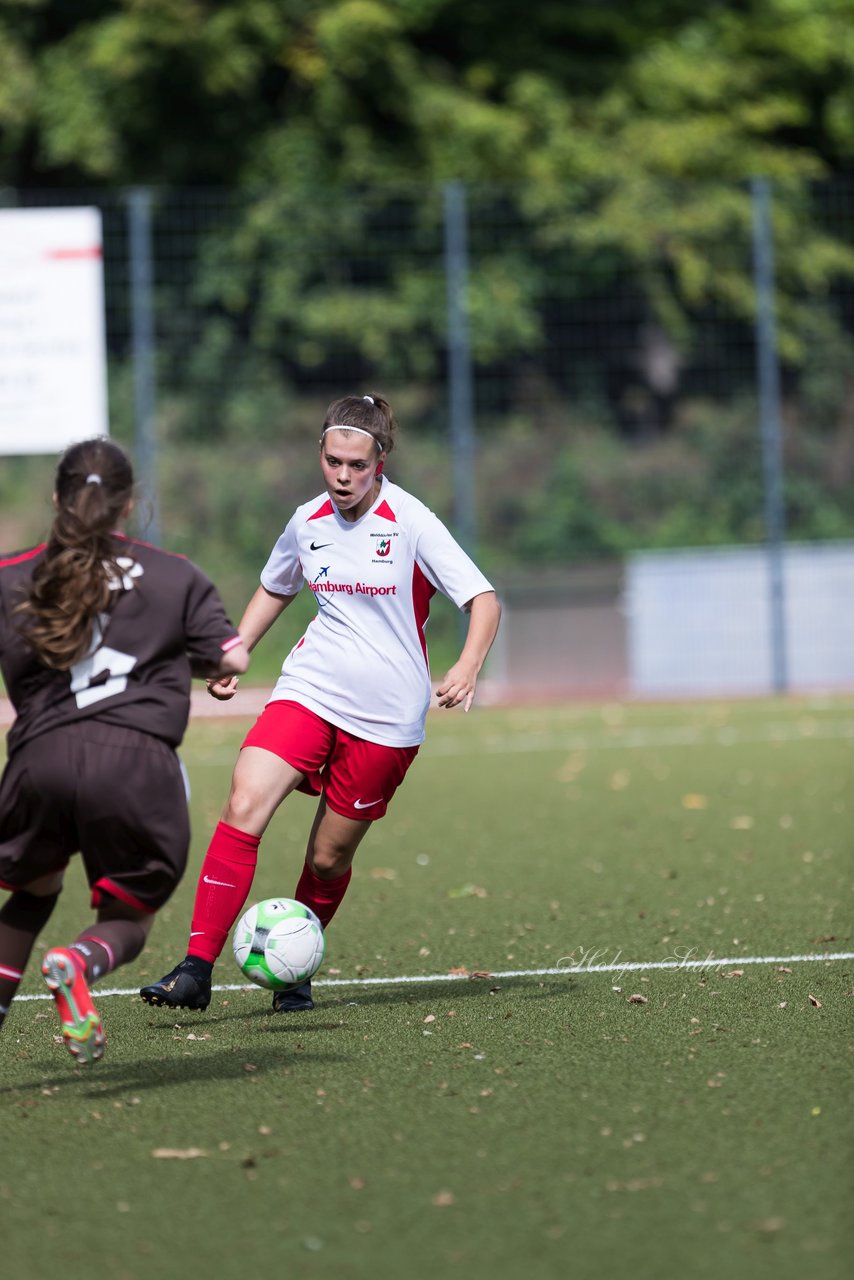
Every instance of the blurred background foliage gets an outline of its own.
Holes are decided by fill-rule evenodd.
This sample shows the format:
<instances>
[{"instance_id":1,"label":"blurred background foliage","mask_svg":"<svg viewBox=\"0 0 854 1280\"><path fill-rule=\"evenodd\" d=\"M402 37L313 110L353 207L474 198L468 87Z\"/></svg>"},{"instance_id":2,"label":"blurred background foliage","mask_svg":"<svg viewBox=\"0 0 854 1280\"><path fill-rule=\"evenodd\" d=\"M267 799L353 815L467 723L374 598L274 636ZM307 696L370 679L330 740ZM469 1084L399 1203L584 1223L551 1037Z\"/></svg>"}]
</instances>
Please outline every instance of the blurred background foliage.
<instances>
[{"instance_id":1,"label":"blurred background foliage","mask_svg":"<svg viewBox=\"0 0 854 1280\"><path fill-rule=\"evenodd\" d=\"M773 182L780 345L784 366L787 533L804 539L854 537L854 0L746 0L697 6L681 0L577 0L572 4L471 0L0 0L0 179L7 204L99 202L105 215L113 432L132 443L132 394L126 309L124 192L140 184L154 191L158 408L164 539L244 594L293 506L319 488L313 444L326 401L345 391L378 388L390 394L404 428L390 472L448 519L453 491L447 443L446 302L442 237L442 184L462 180L469 193L471 264L468 301L476 376L480 558L494 571L527 563L617 557L636 547L755 541L763 536L753 337L750 177L761 173ZM20 459L3 463L3 528L25 540L45 518L28 498L46 460Z\"/></svg>"}]
</instances>

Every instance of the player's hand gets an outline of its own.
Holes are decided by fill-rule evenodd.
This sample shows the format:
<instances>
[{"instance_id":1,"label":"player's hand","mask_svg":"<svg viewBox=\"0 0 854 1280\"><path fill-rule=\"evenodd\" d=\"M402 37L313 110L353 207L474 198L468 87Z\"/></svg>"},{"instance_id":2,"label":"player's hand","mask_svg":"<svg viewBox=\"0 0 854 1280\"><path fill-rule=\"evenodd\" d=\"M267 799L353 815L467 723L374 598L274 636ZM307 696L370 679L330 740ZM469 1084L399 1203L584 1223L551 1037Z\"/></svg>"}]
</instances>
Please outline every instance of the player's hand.
<instances>
[{"instance_id":1,"label":"player's hand","mask_svg":"<svg viewBox=\"0 0 854 1280\"><path fill-rule=\"evenodd\" d=\"M474 699L476 688L476 672L467 666L458 662L449 671L437 687L436 692L439 708L452 709L462 704L465 712L469 711Z\"/></svg>"},{"instance_id":2,"label":"player's hand","mask_svg":"<svg viewBox=\"0 0 854 1280\"><path fill-rule=\"evenodd\" d=\"M209 678L206 683L209 694L218 700L228 700L233 697L238 687L239 677L235 675L231 675L221 678Z\"/></svg>"}]
</instances>

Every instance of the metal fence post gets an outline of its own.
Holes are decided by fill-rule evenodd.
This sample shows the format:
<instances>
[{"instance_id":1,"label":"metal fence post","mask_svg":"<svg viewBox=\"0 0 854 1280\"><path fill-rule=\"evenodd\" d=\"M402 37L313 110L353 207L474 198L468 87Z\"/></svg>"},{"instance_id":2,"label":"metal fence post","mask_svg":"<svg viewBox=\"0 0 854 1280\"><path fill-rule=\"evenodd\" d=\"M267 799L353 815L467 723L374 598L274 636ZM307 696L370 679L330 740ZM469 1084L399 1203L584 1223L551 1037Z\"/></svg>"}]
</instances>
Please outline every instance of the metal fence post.
<instances>
[{"instance_id":1,"label":"metal fence post","mask_svg":"<svg viewBox=\"0 0 854 1280\"><path fill-rule=\"evenodd\" d=\"M474 393L469 331L467 293L469 268L466 187L458 181L444 185L444 246L446 278L448 343L449 410L454 491L453 514L456 537L469 554L474 554L476 535L474 468Z\"/></svg>"},{"instance_id":2,"label":"metal fence post","mask_svg":"<svg viewBox=\"0 0 854 1280\"><path fill-rule=\"evenodd\" d=\"M756 326L757 360L769 592L772 677L774 692L785 692L788 687L784 569L785 522L781 436L780 375L777 348L774 292L775 282L769 182L757 176L751 180L753 237L753 263L757 305Z\"/></svg>"},{"instance_id":3,"label":"metal fence post","mask_svg":"<svg viewBox=\"0 0 854 1280\"><path fill-rule=\"evenodd\" d=\"M128 239L134 396L135 441L139 479L144 499L137 507L137 523L139 531L156 544L160 538L160 519L157 472L157 450L155 408L156 399L152 246L151 212L152 202L151 191L145 188L133 188L128 193Z\"/></svg>"}]
</instances>

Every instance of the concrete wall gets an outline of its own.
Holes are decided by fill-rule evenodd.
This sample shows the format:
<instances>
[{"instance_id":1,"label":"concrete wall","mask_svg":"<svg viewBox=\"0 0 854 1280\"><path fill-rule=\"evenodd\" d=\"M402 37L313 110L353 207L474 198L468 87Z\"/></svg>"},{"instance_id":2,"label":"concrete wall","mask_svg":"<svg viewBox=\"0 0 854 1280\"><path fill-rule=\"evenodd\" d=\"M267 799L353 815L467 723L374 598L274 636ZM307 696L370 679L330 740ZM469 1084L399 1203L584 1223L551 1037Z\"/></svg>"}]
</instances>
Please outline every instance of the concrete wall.
<instances>
[{"instance_id":1,"label":"concrete wall","mask_svg":"<svg viewBox=\"0 0 854 1280\"><path fill-rule=\"evenodd\" d=\"M767 556L763 548L739 547L636 553L626 563L625 602L630 692L641 696L759 694L772 690L772 659ZM790 690L796 691L854 688L854 543L790 544L784 550L785 643Z\"/></svg>"}]
</instances>

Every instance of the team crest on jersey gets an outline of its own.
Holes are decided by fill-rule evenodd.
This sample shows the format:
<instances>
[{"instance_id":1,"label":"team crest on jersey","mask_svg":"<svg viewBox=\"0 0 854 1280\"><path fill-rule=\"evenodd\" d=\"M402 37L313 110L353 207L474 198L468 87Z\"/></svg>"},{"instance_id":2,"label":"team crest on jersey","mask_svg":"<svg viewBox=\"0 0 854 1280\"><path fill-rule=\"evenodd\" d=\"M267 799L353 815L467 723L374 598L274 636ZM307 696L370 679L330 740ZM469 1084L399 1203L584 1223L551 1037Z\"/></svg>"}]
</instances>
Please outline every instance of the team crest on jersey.
<instances>
[{"instance_id":1,"label":"team crest on jersey","mask_svg":"<svg viewBox=\"0 0 854 1280\"><path fill-rule=\"evenodd\" d=\"M122 589L126 591L133 589L133 579L143 575L144 569L138 562L127 556L118 556L114 562L121 574L121 579L117 578L109 565L105 566L109 569L108 585L110 590L117 590Z\"/></svg>"},{"instance_id":2,"label":"team crest on jersey","mask_svg":"<svg viewBox=\"0 0 854 1280\"><path fill-rule=\"evenodd\" d=\"M372 558L373 563L393 563L392 552L393 545L392 539L397 533L382 533L370 535L376 540L372 549L373 553Z\"/></svg>"}]
</instances>

